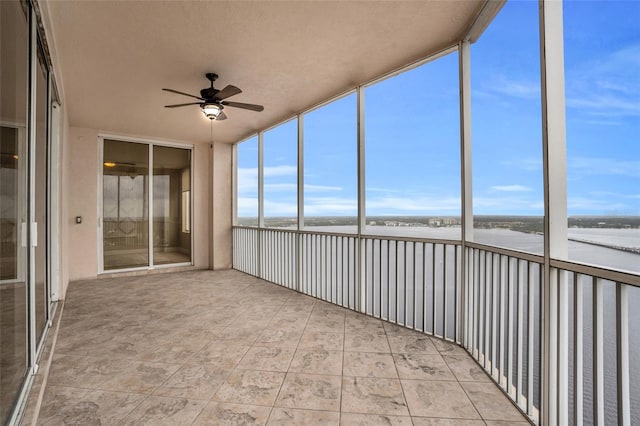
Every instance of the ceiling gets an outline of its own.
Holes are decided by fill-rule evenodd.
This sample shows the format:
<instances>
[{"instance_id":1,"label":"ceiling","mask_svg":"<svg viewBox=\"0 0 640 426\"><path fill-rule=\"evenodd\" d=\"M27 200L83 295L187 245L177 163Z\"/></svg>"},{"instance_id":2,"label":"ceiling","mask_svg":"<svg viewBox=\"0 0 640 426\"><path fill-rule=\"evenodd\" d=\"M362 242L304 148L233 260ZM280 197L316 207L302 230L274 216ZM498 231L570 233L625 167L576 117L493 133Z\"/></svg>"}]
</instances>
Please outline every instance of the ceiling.
<instances>
[{"instance_id":1,"label":"ceiling","mask_svg":"<svg viewBox=\"0 0 640 426\"><path fill-rule=\"evenodd\" d=\"M452 45L464 36L482 8L484 1L469 1L117 1L41 1L41 8L53 31L49 36L58 68L58 83L63 92L71 126L86 127L106 131L194 142L214 142L233 143L365 82ZM244 92L227 100L263 104L266 109L260 113L226 107L227 120L210 123L197 106L166 110L163 105L190 102L190 98L161 91L164 87L195 94L208 85L204 75L207 71L219 74L216 89L232 83Z\"/></svg>"}]
</instances>

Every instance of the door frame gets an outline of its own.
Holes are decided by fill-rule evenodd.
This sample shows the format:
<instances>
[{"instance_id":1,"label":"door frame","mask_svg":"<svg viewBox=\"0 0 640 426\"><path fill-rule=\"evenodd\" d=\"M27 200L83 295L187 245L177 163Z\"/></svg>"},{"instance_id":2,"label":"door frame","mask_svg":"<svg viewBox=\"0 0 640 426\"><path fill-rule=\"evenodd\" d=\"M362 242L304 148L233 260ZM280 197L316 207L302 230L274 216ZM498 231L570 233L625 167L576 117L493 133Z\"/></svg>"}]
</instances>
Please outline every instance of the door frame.
<instances>
[{"instance_id":1,"label":"door frame","mask_svg":"<svg viewBox=\"0 0 640 426\"><path fill-rule=\"evenodd\" d=\"M194 200L193 189L195 172L194 167L194 145L177 142L125 136L103 133L99 133L97 138L98 148L97 187L97 239L98 275L117 273L135 272L194 265L194 219ZM148 153L149 175L147 181L147 196L149 224L148 241L148 254L149 264L145 266L104 270L103 199L103 178L104 140L145 144L149 148ZM155 265L153 261L153 152L154 146L170 147L189 150L190 156L190 199L189 218L191 227L190 234L190 262L183 262L159 265Z\"/></svg>"}]
</instances>

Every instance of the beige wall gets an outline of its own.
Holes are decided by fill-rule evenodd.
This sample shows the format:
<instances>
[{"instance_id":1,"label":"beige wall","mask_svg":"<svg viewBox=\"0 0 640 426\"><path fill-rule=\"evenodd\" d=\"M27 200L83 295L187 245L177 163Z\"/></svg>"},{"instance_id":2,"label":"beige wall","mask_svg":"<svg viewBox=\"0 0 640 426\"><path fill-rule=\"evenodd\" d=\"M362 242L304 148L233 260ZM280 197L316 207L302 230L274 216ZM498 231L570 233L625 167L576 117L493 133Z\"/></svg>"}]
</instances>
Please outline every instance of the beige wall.
<instances>
[{"instance_id":1,"label":"beige wall","mask_svg":"<svg viewBox=\"0 0 640 426\"><path fill-rule=\"evenodd\" d=\"M67 281L96 278L98 273L98 223L99 157L98 130L74 127L70 127L63 148L63 210L62 227L64 246L62 257L63 270L61 283L65 288ZM212 223L209 206L210 177L209 146L201 144L194 147L193 158L194 188L193 230L194 246L193 261L196 268L206 269L211 267L209 235ZM75 216L82 216L82 224L75 224ZM220 168L230 174L230 164Z\"/></svg>"},{"instance_id":2,"label":"beige wall","mask_svg":"<svg viewBox=\"0 0 640 426\"><path fill-rule=\"evenodd\" d=\"M66 256L69 281L97 277L97 215L98 151L98 130L71 127L66 142L67 146L64 151L67 155L64 168L66 176L63 196L67 201L67 214L63 221L67 228L67 251ZM75 224L75 216L82 216L82 224Z\"/></svg>"},{"instance_id":3,"label":"beige wall","mask_svg":"<svg viewBox=\"0 0 640 426\"><path fill-rule=\"evenodd\" d=\"M232 188L231 184L232 154L232 145L228 144L214 144L211 149L212 175L211 185L212 191L211 203L210 207L213 211L212 220L213 238L211 244L211 264L213 269L227 269L232 267L232 235L231 231L232 219Z\"/></svg>"}]
</instances>

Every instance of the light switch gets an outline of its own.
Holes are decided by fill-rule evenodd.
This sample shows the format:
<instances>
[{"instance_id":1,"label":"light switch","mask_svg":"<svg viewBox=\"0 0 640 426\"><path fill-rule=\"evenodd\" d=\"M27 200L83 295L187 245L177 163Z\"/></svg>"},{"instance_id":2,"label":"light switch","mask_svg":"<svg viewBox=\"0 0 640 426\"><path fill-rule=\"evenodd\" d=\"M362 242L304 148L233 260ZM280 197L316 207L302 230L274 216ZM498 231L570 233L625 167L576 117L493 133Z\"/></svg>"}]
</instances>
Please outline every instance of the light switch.
<instances>
[{"instance_id":1,"label":"light switch","mask_svg":"<svg viewBox=\"0 0 640 426\"><path fill-rule=\"evenodd\" d=\"M75 219L75 223L77 224L81 224L82 222L82 216L76 216Z\"/></svg>"}]
</instances>

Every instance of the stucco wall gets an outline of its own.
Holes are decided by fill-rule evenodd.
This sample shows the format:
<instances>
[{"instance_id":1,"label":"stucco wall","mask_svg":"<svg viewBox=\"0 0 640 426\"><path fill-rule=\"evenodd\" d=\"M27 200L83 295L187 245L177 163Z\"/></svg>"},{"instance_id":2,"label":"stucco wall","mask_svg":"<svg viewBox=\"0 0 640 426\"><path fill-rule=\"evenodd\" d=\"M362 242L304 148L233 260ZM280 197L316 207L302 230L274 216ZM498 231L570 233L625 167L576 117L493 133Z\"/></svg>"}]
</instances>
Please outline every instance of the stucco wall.
<instances>
[{"instance_id":1,"label":"stucco wall","mask_svg":"<svg viewBox=\"0 0 640 426\"><path fill-rule=\"evenodd\" d=\"M232 188L231 184L232 150L232 145L226 144L214 144L211 149L212 153L211 161L213 165L212 169L213 171L211 184L213 196L211 202L211 207L213 212L212 219L213 236L211 254L211 264L214 269L226 269L232 267L232 235L231 231L232 219Z\"/></svg>"},{"instance_id":2,"label":"stucco wall","mask_svg":"<svg viewBox=\"0 0 640 426\"><path fill-rule=\"evenodd\" d=\"M67 217L63 218L67 228L67 260L69 281L97 277L97 215L98 151L98 130L70 127L65 152L68 156L65 166L66 176L63 192L67 201ZM82 216L82 224L75 224L75 216Z\"/></svg>"},{"instance_id":3,"label":"stucco wall","mask_svg":"<svg viewBox=\"0 0 640 426\"><path fill-rule=\"evenodd\" d=\"M98 130L74 127L70 127L64 146L64 163L63 196L66 206L63 219L63 233L66 227L66 250L63 261L68 272L68 281L96 278L98 273L98 252L100 241L98 234L98 225L99 155ZM193 261L196 268L211 268L209 237L212 224L209 206L210 172L209 154L211 150L209 145L194 145L193 160L194 186L193 191L194 201L192 234L194 239ZM82 216L82 224L75 224L75 216Z\"/></svg>"}]
</instances>

